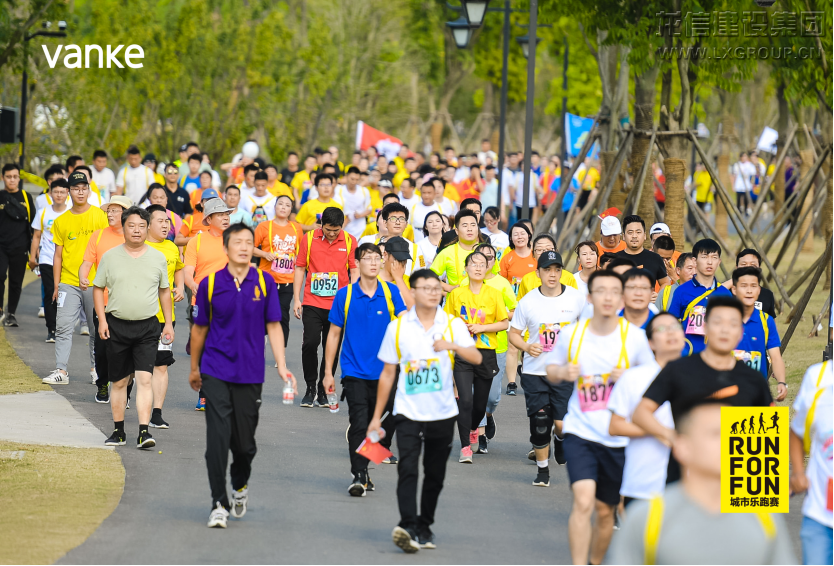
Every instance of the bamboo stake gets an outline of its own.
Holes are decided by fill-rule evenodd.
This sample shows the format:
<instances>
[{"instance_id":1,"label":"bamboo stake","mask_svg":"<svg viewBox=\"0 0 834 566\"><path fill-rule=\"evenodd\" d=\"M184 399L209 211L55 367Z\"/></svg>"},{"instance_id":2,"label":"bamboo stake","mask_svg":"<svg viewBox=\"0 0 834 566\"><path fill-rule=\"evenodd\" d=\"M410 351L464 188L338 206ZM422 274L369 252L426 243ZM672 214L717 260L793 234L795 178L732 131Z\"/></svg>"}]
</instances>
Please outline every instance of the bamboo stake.
<instances>
[{"instance_id":1,"label":"bamboo stake","mask_svg":"<svg viewBox=\"0 0 834 566\"><path fill-rule=\"evenodd\" d=\"M801 319L803 314L819 280L824 270L830 262L832 253L832 243L834 243L834 239L829 239L824 255L825 259L818 265L814 274L801 299L793 309L789 315L788 319L790 324L783 338L780 349L783 354L786 350L792 336Z\"/></svg>"},{"instance_id":2,"label":"bamboo stake","mask_svg":"<svg viewBox=\"0 0 834 566\"><path fill-rule=\"evenodd\" d=\"M824 251L812 264L800 277L788 291L789 294L792 295L798 290L807 279L814 270L818 267L819 263L823 261L825 254Z\"/></svg>"},{"instance_id":3,"label":"bamboo stake","mask_svg":"<svg viewBox=\"0 0 834 566\"><path fill-rule=\"evenodd\" d=\"M813 207L809 207L802 216L799 223L799 227L804 223L805 219L810 212L812 215L812 221L807 228L796 249L793 257L787 269L786 273L792 273L795 264L808 238L813 234L815 219L818 219L827 197L824 193L821 193Z\"/></svg>"}]
</instances>

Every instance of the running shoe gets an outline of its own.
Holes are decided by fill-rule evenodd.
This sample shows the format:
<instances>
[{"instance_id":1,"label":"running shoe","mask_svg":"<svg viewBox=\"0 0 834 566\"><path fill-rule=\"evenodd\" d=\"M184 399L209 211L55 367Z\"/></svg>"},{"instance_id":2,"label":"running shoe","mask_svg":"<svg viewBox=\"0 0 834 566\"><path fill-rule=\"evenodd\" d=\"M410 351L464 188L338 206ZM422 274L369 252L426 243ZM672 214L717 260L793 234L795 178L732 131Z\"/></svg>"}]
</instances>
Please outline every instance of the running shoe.
<instances>
[{"instance_id":1,"label":"running shoe","mask_svg":"<svg viewBox=\"0 0 834 566\"><path fill-rule=\"evenodd\" d=\"M366 497L366 491L365 479L362 473L357 473L353 475L353 480L348 489L348 493L353 497Z\"/></svg>"},{"instance_id":2,"label":"running shoe","mask_svg":"<svg viewBox=\"0 0 834 566\"><path fill-rule=\"evenodd\" d=\"M557 463L562 466L566 464L566 458L564 452L563 444L563 440L554 435L553 452L553 456Z\"/></svg>"},{"instance_id":3,"label":"running shoe","mask_svg":"<svg viewBox=\"0 0 834 566\"><path fill-rule=\"evenodd\" d=\"M7 313L5 318L3 322L4 326L9 327L17 327L19 326L17 321L15 315L11 313Z\"/></svg>"},{"instance_id":4,"label":"running shoe","mask_svg":"<svg viewBox=\"0 0 834 566\"><path fill-rule=\"evenodd\" d=\"M496 423L493 415L486 416L485 435L488 440L492 440L495 436L497 429Z\"/></svg>"},{"instance_id":5,"label":"running shoe","mask_svg":"<svg viewBox=\"0 0 834 566\"><path fill-rule=\"evenodd\" d=\"M319 394L316 399L315 403L315 407L316 406L330 409L330 405L328 401L327 396L323 394Z\"/></svg>"},{"instance_id":6,"label":"running shoe","mask_svg":"<svg viewBox=\"0 0 834 566\"><path fill-rule=\"evenodd\" d=\"M395 545L401 549L406 553L415 553L419 551L421 547L417 539L416 534L397 525L392 532L392 539Z\"/></svg>"},{"instance_id":7,"label":"running shoe","mask_svg":"<svg viewBox=\"0 0 834 566\"><path fill-rule=\"evenodd\" d=\"M469 438L469 445L471 446L476 445L479 443L478 438L479 434L477 429L473 431L470 431Z\"/></svg>"},{"instance_id":8,"label":"running shoe","mask_svg":"<svg viewBox=\"0 0 834 566\"><path fill-rule=\"evenodd\" d=\"M460 450L459 463L473 463L472 457L473 455L471 448L467 446Z\"/></svg>"},{"instance_id":9,"label":"running shoe","mask_svg":"<svg viewBox=\"0 0 834 566\"><path fill-rule=\"evenodd\" d=\"M62 384L69 384L69 379L68 374L56 369L46 377L42 379L42 383L55 385Z\"/></svg>"},{"instance_id":10,"label":"running shoe","mask_svg":"<svg viewBox=\"0 0 834 566\"><path fill-rule=\"evenodd\" d=\"M488 454L488 443L487 439L485 435L478 436L478 447L476 453L481 454Z\"/></svg>"},{"instance_id":11,"label":"running shoe","mask_svg":"<svg viewBox=\"0 0 834 566\"><path fill-rule=\"evenodd\" d=\"M306 408L313 408L315 401L315 395L312 389L308 388L300 404L301 407Z\"/></svg>"},{"instance_id":12,"label":"running shoe","mask_svg":"<svg viewBox=\"0 0 834 566\"><path fill-rule=\"evenodd\" d=\"M395 465L399 462L398 461L397 457L392 454L391 456L387 458L382 461L383 464L390 464Z\"/></svg>"},{"instance_id":13,"label":"running shoe","mask_svg":"<svg viewBox=\"0 0 834 566\"><path fill-rule=\"evenodd\" d=\"M226 528L229 512L224 508L220 502L216 502L216 508L211 511L207 526L210 528Z\"/></svg>"},{"instance_id":14,"label":"running shoe","mask_svg":"<svg viewBox=\"0 0 834 566\"><path fill-rule=\"evenodd\" d=\"M510 382L507 386L506 391L506 395L511 396L516 396L517 394L517 384L514 382Z\"/></svg>"},{"instance_id":15,"label":"running shoe","mask_svg":"<svg viewBox=\"0 0 834 566\"><path fill-rule=\"evenodd\" d=\"M248 486L245 485L244 487L238 490L234 490L232 493L232 502L231 515L235 518L241 518L246 514L248 499Z\"/></svg>"},{"instance_id":16,"label":"running shoe","mask_svg":"<svg viewBox=\"0 0 834 566\"><path fill-rule=\"evenodd\" d=\"M86 324L81 326L80 331L80 335L85 336L89 336L90 334L88 324L87 326Z\"/></svg>"},{"instance_id":17,"label":"running shoe","mask_svg":"<svg viewBox=\"0 0 834 566\"><path fill-rule=\"evenodd\" d=\"M206 403L205 398L199 397L197 403L195 407L195 411L205 411L205 409Z\"/></svg>"},{"instance_id":18,"label":"running shoe","mask_svg":"<svg viewBox=\"0 0 834 566\"><path fill-rule=\"evenodd\" d=\"M367 470L366 469L365 474L366 483L365 486L367 491L370 492L375 491L375 486L370 477L369 471Z\"/></svg>"},{"instance_id":19,"label":"running shoe","mask_svg":"<svg viewBox=\"0 0 834 566\"><path fill-rule=\"evenodd\" d=\"M37 313L38 318L45 318L45 310L43 306L41 307L39 307L38 314Z\"/></svg>"},{"instance_id":20,"label":"running shoe","mask_svg":"<svg viewBox=\"0 0 834 566\"><path fill-rule=\"evenodd\" d=\"M531 447L531 448L527 455L527 459L531 461L536 461L536 458L535 449Z\"/></svg>"},{"instance_id":21,"label":"running shoe","mask_svg":"<svg viewBox=\"0 0 834 566\"><path fill-rule=\"evenodd\" d=\"M52 332L48 332L48 335L45 341L45 343L55 343L56 341L56 336L54 331Z\"/></svg>"},{"instance_id":22,"label":"running shoe","mask_svg":"<svg viewBox=\"0 0 834 566\"><path fill-rule=\"evenodd\" d=\"M149 432L150 431L141 431L137 439L137 449L145 449L154 447L157 444Z\"/></svg>"},{"instance_id":23,"label":"running shoe","mask_svg":"<svg viewBox=\"0 0 834 566\"><path fill-rule=\"evenodd\" d=\"M534 486L550 487L550 483L549 468L545 467L543 468L538 468L538 473L532 484Z\"/></svg>"},{"instance_id":24,"label":"running shoe","mask_svg":"<svg viewBox=\"0 0 834 566\"><path fill-rule=\"evenodd\" d=\"M109 438L105 442L105 446L122 446L126 444L126 436L125 432L115 429Z\"/></svg>"},{"instance_id":25,"label":"running shoe","mask_svg":"<svg viewBox=\"0 0 834 566\"><path fill-rule=\"evenodd\" d=\"M149 424L150 428L168 429L169 425L162 417L162 415L158 413L154 413L151 417Z\"/></svg>"},{"instance_id":26,"label":"running shoe","mask_svg":"<svg viewBox=\"0 0 834 566\"><path fill-rule=\"evenodd\" d=\"M617 508L615 508L614 513L614 524L613 529L616 530L620 530L621 524L619 513Z\"/></svg>"},{"instance_id":27,"label":"running shoe","mask_svg":"<svg viewBox=\"0 0 834 566\"><path fill-rule=\"evenodd\" d=\"M434 541L434 535L428 527L423 527L418 533L418 543L422 549L436 549L436 545Z\"/></svg>"},{"instance_id":28,"label":"running shoe","mask_svg":"<svg viewBox=\"0 0 834 566\"><path fill-rule=\"evenodd\" d=\"M130 397L128 393L126 404L125 410L131 409L130 408Z\"/></svg>"},{"instance_id":29,"label":"running shoe","mask_svg":"<svg viewBox=\"0 0 834 566\"><path fill-rule=\"evenodd\" d=\"M91 369L90 373L91 379L91 384L95 385L97 383L98 377L97 373L95 369Z\"/></svg>"},{"instance_id":30,"label":"running shoe","mask_svg":"<svg viewBox=\"0 0 834 566\"><path fill-rule=\"evenodd\" d=\"M105 404L109 403L110 399L109 384L104 384L98 388L95 398L95 403Z\"/></svg>"}]
</instances>

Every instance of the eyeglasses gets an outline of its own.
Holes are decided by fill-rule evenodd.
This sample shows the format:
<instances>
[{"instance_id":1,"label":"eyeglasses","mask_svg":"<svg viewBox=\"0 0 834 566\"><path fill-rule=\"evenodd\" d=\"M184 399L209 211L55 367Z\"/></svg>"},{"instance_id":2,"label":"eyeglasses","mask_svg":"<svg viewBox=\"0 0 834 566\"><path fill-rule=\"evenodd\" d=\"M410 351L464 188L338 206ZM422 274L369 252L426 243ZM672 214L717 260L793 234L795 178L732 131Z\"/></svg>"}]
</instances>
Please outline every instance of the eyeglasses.
<instances>
[{"instance_id":1,"label":"eyeglasses","mask_svg":"<svg viewBox=\"0 0 834 566\"><path fill-rule=\"evenodd\" d=\"M683 332L682 326L674 324L672 325L658 325L653 327L652 332L654 334L661 334L671 332Z\"/></svg>"},{"instance_id":2,"label":"eyeglasses","mask_svg":"<svg viewBox=\"0 0 834 566\"><path fill-rule=\"evenodd\" d=\"M439 294L443 291L442 287L437 286L437 287L422 286L413 288L416 289L423 290L426 294L433 295Z\"/></svg>"},{"instance_id":3,"label":"eyeglasses","mask_svg":"<svg viewBox=\"0 0 834 566\"><path fill-rule=\"evenodd\" d=\"M406 221L405 217L398 216L396 217L389 217L387 221L392 222L396 224L401 224L406 222Z\"/></svg>"},{"instance_id":4,"label":"eyeglasses","mask_svg":"<svg viewBox=\"0 0 834 566\"><path fill-rule=\"evenodd\" d=\"M382 259L381 257L377 255L372 255L374 256L364 256L359 260L370 264L379 263L383 260Z\"/></svg>"},{"instance_id":5,"label":"eyeglasses","mask_svg":"<svg viewBox=\"0 0 834 566\"><path fill-rule=\"evenodd\" d=\"M638 291L649 292L653 289L652 288L648 286L626 285L624 290L634 291Z\"/></svg>"},{"instance_id":6,"label":"eyeglasses","mask_svg":"<svg viewBox=\"0 0 834 566\"><path fill-rule=\"evenodd\" d=\"M88 185L77 185L70 188L70 191L75 192L83 192L89 189Z\"/></svg>"}]
</instances>

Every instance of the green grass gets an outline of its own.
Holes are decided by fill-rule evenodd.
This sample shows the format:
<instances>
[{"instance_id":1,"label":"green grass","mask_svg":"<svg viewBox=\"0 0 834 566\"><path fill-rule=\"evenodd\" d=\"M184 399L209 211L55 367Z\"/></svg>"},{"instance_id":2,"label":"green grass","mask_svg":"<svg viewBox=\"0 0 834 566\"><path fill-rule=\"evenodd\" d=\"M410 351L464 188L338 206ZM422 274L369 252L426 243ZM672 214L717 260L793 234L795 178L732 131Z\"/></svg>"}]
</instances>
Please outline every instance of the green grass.
<instances>
[{"instance_id":1,"label":"green grass","mask_svg":"<svg viewBox=\"0 0 834 566\"><path fill-rule=\"evenodd\" d=\"M117 506L124 487L125 472L118 454L111 450L32 445L0 441L0 451L26 451L22 459L0 458L0 503L5 510L0 516L0 529L3 539L0 564L51 564L72 549L84 542Z\"/></svg>"},{"instance_id":2,"label":"green grass","mask_svg":"<svg viewBox=\"0 0 834 566\"><path fill-rule=\"evenodd\" d=\"M50 391L51 387L42 383L40 378L21 360L5 337L5 329L0 326L0 360L4 360L0 365L0 395L7 394L27 393L39 391Z\"/></svg>"}]
</instances>

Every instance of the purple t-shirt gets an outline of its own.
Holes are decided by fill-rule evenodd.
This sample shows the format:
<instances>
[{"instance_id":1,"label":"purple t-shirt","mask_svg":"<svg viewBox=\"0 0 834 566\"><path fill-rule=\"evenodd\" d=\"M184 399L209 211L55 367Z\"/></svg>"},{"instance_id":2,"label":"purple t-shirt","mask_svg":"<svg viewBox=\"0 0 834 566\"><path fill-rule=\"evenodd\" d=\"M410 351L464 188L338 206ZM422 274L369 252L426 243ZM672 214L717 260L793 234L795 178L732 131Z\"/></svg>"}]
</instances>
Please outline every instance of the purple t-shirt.
<instances>
[{"instance_id":1,"label":"purple t-shirt","mask_svg":"<svg viewBox=\"0 0 834 566\"><path fill-rule=\"evenodd\" d=\"M227 268L216 272L211 304L208 299L208 276L200 283L193 312L194 323L209 328L201 360L201 372L228 382L244 384L263 383L265 370L265 345L266 323L281 321L281 310L277 289L271 276L264 274L265 292L260 287L257 268L251 267L246 277L241 281L239 290Z\"/></svg>"}]
</instances>

